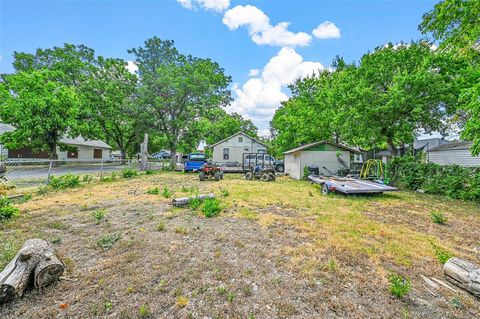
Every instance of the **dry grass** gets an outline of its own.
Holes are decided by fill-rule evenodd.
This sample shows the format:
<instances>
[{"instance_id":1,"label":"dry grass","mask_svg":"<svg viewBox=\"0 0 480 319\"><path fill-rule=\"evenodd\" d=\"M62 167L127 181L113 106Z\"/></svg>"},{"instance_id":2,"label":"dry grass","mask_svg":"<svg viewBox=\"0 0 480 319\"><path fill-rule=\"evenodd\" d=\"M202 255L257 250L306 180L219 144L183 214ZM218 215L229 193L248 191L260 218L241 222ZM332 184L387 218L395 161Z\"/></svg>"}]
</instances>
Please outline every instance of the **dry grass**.
<instances>
[{"instance_id":1,"label":"dry grass","mask_svg":"<svg viewBox=\"0 0 480 319\"><path fill-rule=\"evenodd\" d=\"M52 241L66 265L68 278L42 292L30 291L22 299L0 309L1 318L85 318L98 317L121 318L177 318L190 317L247 318L378 317L471 318L480 316L480 302L469 295L462 293L456 294L444 289L433 290L424 283L420 275L442 278L441 264L436 259L434 244L452 254L479 263L480 259L473 248L480 245L480 209L477 205L428 195L402 192L369 197L322 196L316 187L306 182L281 177L274 183L241 180L241 175L229 175L221 182L200 182L194 174L163 173L110 182L97 182L79 188L38 195L19 205L21 216L0 226L0 266L4 265L27 238L38 237ZM208 219L189 209L173 209L168 198L146 194L152 187L167 188L176 197L211 191L217 194L224 208L219 217ZM390 273L397 273L412 279L412 291L403 299L393 298L389 292L388 279ZM431 211L441 211L449 221L444 225L432 223ZM108 239L117 234L121 237L106 250L96 243L103 237ZM106 211L100 221L93 217L93 211Z\"/></svg>"}]
</instances>

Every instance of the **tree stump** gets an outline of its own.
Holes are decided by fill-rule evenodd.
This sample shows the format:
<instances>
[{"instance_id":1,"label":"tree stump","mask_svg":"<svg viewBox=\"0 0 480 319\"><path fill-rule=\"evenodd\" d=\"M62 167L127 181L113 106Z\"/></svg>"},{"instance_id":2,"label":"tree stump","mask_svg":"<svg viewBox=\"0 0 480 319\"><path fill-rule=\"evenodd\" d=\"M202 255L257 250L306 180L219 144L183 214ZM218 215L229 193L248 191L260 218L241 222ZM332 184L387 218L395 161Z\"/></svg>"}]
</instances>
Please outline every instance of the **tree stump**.
<instances>
[{"instance_id":1,"label":"tree stump","mask_svg":"<svg viewBox=\"0 0 480 319\"><path fill-rule=\"evenodd\" d=\"M0 274L0 305L17 298L22 297L25 290L33 281L35 287L39 288L44 287L57 280L63 274L64 268L63 264L56 256L52 246L44 240L38 239L29 239L24 244L18 253Z\"/></svg>"},{"instance_id":2,"label":"tree stump","mask_svg":"<svg viewBox=\"0 0 480 319\"><path fill-rule=\"evenodd\" d=\"M215 195L212 193L208 194L203 194L196 196L179 198L175 199L172 199L172 205L176 207L180 207L188 205L190 201L191 201L194 199L198 199L201 201L205 200L206 199L211 199L215 198Z\"/></svg>"},{"instance_id":3,"label":"tree stump","mask_svg":"<svg viewBox=\"0 0 480 319\"><path fill-rule=\"evenodd\" d=\"M453 284L471 293L480 299L480 268L474 264L456 257L452 257L443 265L444 274L447 280Z\"/></svg>"}]
</instances>

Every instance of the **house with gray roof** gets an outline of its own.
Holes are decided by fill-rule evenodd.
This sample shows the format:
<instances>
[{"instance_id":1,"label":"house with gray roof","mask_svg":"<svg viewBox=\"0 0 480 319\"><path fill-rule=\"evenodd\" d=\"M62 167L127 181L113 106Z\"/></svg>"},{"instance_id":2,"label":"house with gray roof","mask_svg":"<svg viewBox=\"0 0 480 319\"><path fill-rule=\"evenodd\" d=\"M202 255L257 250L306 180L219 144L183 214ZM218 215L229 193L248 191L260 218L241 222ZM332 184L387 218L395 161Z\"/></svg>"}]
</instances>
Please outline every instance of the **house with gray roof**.
<instances>
[{"instance_id":1,"label":"house with gray roof","mask_svg":"<svg viewBox=\"0 0 480 319\"><path fill-rule=\"evenodd\" d=\"M427 160L430 162L442 165L448 165L455 164L460 166L471 167L475 167L480 166L480 156L472 156L470 149L472 145L472 142L464 141L457 141L446 144L443 144L431 149L427 150Z\"/></svg>"},{"instance_id":2,"label":"house with gray roof","mask_svg":"<svg viewBox=\"0 0 480 319\"><path fill-rule=\"evenodd\" d=\"M66 136L59 140L60 144L57 148L57 158L60 160L76 159L81 160L105 160L110 159L110 154L112 147L103 141L99 140L87 140L80 136L73 138ZM34 152L29 148L12 149L10 150L0 144L0 154L2 158L17 159L48 158L49 156L48 152ZM13 126L4 123L0 123L0 135L15 130Z\"/></svg>"}]
</instances>

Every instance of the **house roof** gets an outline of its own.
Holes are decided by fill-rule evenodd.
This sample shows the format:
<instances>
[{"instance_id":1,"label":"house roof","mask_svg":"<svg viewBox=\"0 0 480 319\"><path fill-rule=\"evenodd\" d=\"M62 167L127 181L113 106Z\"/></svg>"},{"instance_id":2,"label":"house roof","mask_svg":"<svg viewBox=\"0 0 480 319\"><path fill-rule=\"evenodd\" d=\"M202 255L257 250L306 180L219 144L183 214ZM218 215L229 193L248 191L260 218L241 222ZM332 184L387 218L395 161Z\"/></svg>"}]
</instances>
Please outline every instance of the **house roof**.
<instances>
[{"instance_id":1,"label":"house roof","mask_svg":"<svg viewBox=\"0 0 480 319\"><path fill-rule=\"evenodd\" d=\"M329 144L348 151L355 153L360 153L359 151L349 147L339 144L331 142L325 141L320 141L318 142L317 142L306 144L282 153L284 154L288 154L296 152L305 150L312 147L319 146L317 145Z\"/></svg>"},{"instance_id":2,"label":"house roof","mask_svg":"<svg viewBox=\"0 0 480 319\"><path fill-rule=\"evenodd\" d=\"M457 142L453 142L446 144L440 145L437 147L428 150L428 152L447 151L450 150L469 150L473 143L472 142L464 141L455 141Z\"/></svg>"},{"instance_id":3,"label":"house roof","mask_svg":"<svg viewBox=\"0 0 480 319\"><path fill-rule=\"evenodd\" d=\"M64 144L80 146L87 146L92 147L103 148L112 149L112 147L103 141L99 140L86 140L81 136L80 136L73 138L65 137L60 139L60 142Z\"/></svg>"},{"instance_id":4,"label":"house roof","mask_svg":"<svg viewBox=\"0 0 480 319\"><path fill-rule=\"evenodd\" d=\"M0 134L1 134L13 131L16 129L11 125L3 123L0 123Z\"/></svg>"},{"instance_id":5,"label":"house roof","mask_svg":"<svg viewBox=\"0 0 480 319\"><path fill-rule=\"evenodd\" d=\"M268 147L266 144L252 137L241 131L238 132L214 144L207 146L210 148L211 148L228 140L236 136L241 134L242 135L262 145L266 147Z\"/></svg>"}]
</instances>

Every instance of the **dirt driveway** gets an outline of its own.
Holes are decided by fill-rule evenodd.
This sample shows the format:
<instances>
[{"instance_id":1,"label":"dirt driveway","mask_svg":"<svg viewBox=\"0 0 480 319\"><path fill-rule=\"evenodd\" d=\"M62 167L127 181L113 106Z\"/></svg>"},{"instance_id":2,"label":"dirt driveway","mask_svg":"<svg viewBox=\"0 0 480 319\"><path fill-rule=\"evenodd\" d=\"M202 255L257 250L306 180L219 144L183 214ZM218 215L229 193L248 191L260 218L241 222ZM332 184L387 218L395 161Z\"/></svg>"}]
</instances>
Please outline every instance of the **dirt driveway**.
<instances>
[{"instance_id":1,"label":"dirt driveway","mask_svg":"<svg viewBox=\"0 0 480 319\"><path fill-rule=\"evenodd\" d=\"M421 279L421 275L443 279L435 248L439 247L449 253L480 263L474 248L480 245L480 209L472 204L422 194L402 193L371 197L322 196L316 187L306 182L282 178L273 183L242 181L240 175L231 175L221 182L199 182L194 174L162 173L111 182L96 182L80 188L37 195L27 202L18 205L22 211L21 216L0 226L0 262L5 263L27 238L40 237L52 242L67 267L66 278L42 291L30 291L21 299L0 308L0 318L294 318L480 318L480 301L465 293L430 287ZM224 210L218 217L204 218L198 210L171 208L169 199L161 196L165 188L175 196L214 191L221 202ZM403 300L390 295L388 277L394 272L412 280L412 290ZM449 217L446 225L433 224L430 219L431 210L441 210ZM151 187L159 187L161 194L151 195L146 193ZM100 247L98 241L108 244Z\"/></svg>"}]
</instances>

